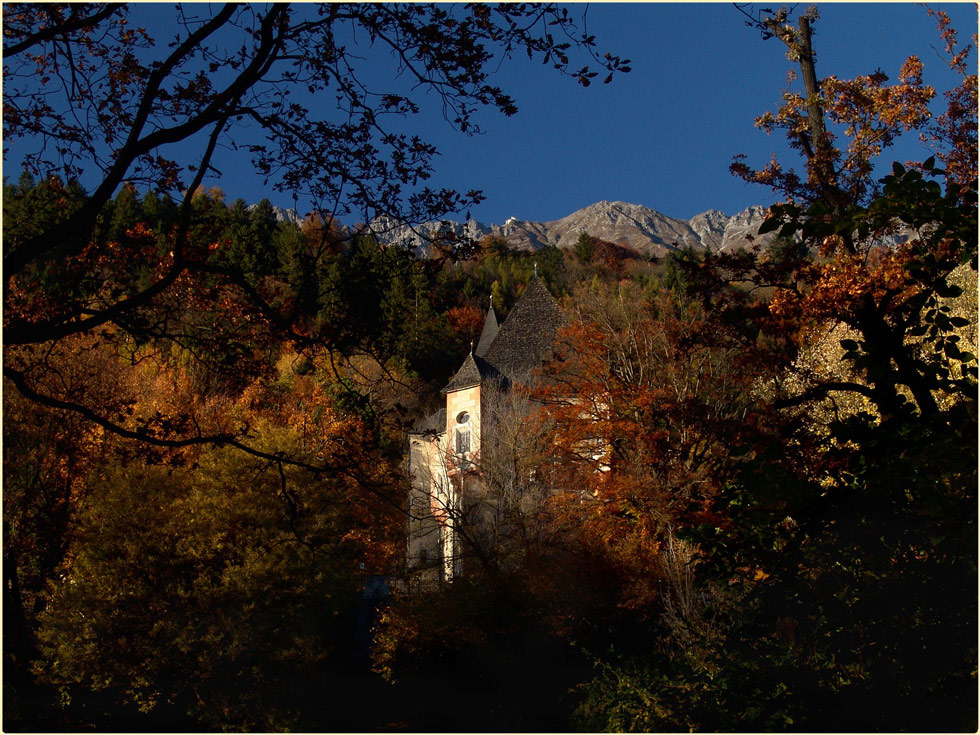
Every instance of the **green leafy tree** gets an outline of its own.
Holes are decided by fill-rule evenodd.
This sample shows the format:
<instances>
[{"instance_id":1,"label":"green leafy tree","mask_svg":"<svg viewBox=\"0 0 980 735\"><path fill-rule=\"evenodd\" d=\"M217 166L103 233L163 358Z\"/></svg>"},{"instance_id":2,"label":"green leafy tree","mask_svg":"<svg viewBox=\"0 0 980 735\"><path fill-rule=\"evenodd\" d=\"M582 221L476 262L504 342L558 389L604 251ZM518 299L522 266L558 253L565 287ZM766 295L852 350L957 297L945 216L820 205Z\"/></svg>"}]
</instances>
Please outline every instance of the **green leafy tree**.
<instances>
[{"instance_id":1,"label":"green leafy tree","mask_svg":"<svg viewBox=\"0 0 980 735\"><path fill-rule=\"evenodd\" d=\"M108 212L108 224L105 235L106 239L110 241L117 241L124 238L127 230L144 221L142 205L139 193L134 185L128 182L120 188L118 193L107 208Z\"/></svg>"}]
</instances>

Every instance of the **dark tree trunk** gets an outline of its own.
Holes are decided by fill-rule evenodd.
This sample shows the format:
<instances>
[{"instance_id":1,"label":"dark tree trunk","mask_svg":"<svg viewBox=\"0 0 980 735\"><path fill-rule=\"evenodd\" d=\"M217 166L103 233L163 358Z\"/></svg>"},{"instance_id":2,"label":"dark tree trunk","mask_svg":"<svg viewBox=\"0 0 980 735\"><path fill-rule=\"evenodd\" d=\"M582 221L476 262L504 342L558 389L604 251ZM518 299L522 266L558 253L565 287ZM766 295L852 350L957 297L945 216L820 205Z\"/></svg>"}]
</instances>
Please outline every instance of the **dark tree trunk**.
<instances>
[{"instance_id":1,"label":"dark tree trunk","mask_svg":"<svg viewBox=\"0 0 980 735\"><path fill-rule=\"evenodd\" d=\"M18 558L14 551L3 556L3 577L4 581L3 600L3 633L6 658L11 655L19 664L24 664L33 657L36 651L24 609L23 598L20 588L18 570Z\"/></svg>"}]
</instances>

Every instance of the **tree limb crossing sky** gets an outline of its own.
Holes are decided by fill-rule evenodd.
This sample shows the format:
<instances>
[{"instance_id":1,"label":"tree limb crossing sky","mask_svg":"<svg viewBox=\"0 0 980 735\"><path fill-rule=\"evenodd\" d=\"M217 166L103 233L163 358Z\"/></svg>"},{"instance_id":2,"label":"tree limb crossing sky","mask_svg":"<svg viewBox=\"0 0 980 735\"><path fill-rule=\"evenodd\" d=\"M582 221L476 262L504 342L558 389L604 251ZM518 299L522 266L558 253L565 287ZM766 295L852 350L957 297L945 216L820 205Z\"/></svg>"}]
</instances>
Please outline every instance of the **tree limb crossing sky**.
<instances>
[{"instance_id":1,"label":"tree limb crossing sky","mask_svg":"<svg viewBox=\"0 0 980 735\"><path fill-rule=\"evenodd\" d=\"M597 40L598 47L631 60L632 72L585 88L547 66L519 57L502 61L496 82L517 101L518 114L508 118L488 109L477 115L483 133L469 137L450 129L436 103L404 121L405 131L416 132L440 150L430 187L483 190L487 199L467 214L485 223L501 223L509 217L541 221L554 220L600 200L621 200L644 205L673 217L686 218L711 208L732 215L750 205L774 202L767 189L747 185L727 171L734 155L744 152L750 165L762 166L775 152L789 165L797 162L778 134L768 136L752 126L755 117L778 106L790 65L778 40L763 41L757 31L745 26L745 17L730 3L600 3L570 6ZM821 5L814 39L818 75L847 78L881 69L894 80L905 57L916 53L925 64L925 82L937 87L936 113L942 108L941 91L956 83L946 64L936 26L922 5L898 3L830 3ZM215 160L221 175L209 176L204 185L222 187L228 201L241 197L251 204L267 196L275 204L307 213L309 203L275 192L250 168L247 152L223 150ZM942 3L932 6L949 12L964 44L977 30L977 9L973 3ZM159 33L174 14L173 5L135 5L129 19ZM882 157L886 166L893 160L921 160L928 156L913 134ZM7 153L3 172L10 181L19 174L19 153L15 143ZM368 60L389 75L395 60L381 55Z\"/></svg>"}]
</instances>

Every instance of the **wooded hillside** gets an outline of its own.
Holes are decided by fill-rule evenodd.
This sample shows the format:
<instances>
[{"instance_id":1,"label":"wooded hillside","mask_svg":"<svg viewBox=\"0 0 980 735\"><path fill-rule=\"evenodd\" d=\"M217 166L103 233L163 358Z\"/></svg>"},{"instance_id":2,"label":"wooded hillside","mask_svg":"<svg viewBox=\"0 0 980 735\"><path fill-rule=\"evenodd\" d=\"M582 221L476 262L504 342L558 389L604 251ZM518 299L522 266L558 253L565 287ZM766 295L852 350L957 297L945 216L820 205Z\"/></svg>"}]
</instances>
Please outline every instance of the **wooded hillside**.
<instances>
[{"instance_id":1,"label":"wooded hillside","mask_svg":"<svg viewBox=\"0 0 980 735\"><path fill-rule=\"evenodd\" d=\"M765 131L785 130L799 162L733 163L732 173L780 194L760 231L776 235L764 248L723 252L684 250L652 260L583 232L573 248L517 252L495 237L422 257L341 225L340 208L326 207L298 222L279 218L270 202L227 202L219 189L200 186L216 144L229 139L229 121L250 116L282 146L255 151L258 167L282 166L326 198L387 211L423 176L434 153L420 142L386 137L383 153L370 142L382 110L411 111L414 99L363 97L331 29L348 22L399 51L466 129L475 105L511 113L507 95L489 83L490 47L512 45L586 84L596 73L570 65L569 54L583 54L607 73L628 71L627 61L597 53L589 35L562 42L569 15L561 7L322 6L309 18L278 5L219 9L154 64L142 61L145 34L125 27L115 6L14 6L4 9L5 136L40 136L34 172L3 182L4 298L4 730L609 731L975 731L977 727L977 78L945 15L934 13L953 79L938 117L914 56L894 83L879 72L849 80L817 77L810 31L816 15L763 11L748 18L768 41L784 45L806 88L758 120ZM399 583L405 552L405 431L439 405L439 392L477 342L490 299L502 321L536 270L568 319L539 383L497 397L498 432L486 453L485 483L509 513L500 533L454 583L410 596ZM278 117L278 84L339 78L351 123L333 127L298 108ZM73 63L90 113L85 131L16 81L37 64L64 81ZM874 175L874 163L899 134L923 135L936 156ZM205 148L197 165L176 169L158 150L190 126ZM407 203L421 222L478 195L428 192ZM246 52L213 56L207 40L216 32L244 32ZM86 192L74 175L84 160L105 168L101 186ZM191 59L212 59L214 79L184 74ZM269 78L269 68L296 62L298 77ZM117 153L106 159L89 144L96 131Z\"/></svg>"}]
</instances>

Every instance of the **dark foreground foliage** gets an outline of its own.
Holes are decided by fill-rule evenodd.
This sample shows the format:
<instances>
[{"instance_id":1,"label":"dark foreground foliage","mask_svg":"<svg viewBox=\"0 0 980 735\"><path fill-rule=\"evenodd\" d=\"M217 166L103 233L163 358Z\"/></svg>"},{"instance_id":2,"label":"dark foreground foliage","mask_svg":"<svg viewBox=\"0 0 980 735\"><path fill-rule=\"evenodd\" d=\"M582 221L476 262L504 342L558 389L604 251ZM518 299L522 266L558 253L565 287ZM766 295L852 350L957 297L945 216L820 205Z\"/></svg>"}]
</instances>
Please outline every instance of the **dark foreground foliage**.
<instances>
[{"instance_id":1,"label":"dark foreground foliage","mask_svg":"<svg viewBox=\"0 0 980 735\"><path fill-rule=\"evenodd\" d=\"M466 130L477 104L512 112L510 99L488 83L486 44L511 42L586 83L595 73L569 67L569 44L531 28L569 30L567 13L555 7L323 6L310 19L280 6L215 10L159 67L142 66L145 36L118 22L125 9L84 5L5 8L5 105L5 129L26 136L39 115L64 142L60 174L4 183L4 730L9 731L788 731L977 731L977 262L976 81L943 14L936 15L958 85L947 94L947 112L932 119L918 59L907 62L894 86L880 72L848 82L816 78L808 12L794 26L787 12L762 10L752 23L787 46L807 88L759 125L786 129L804 169L732 167L735 173L781 194L752 250L722 253L681 250L654 264L583 233L572 252L544 249L532 258L569 317L540 385L503 394L477 470L500 515L495 535L469 534L458 579L428 588L402 583L406 486L402 463L404 429L442 400L437 392L478 338L488 303L504 316L535 273L531 257L493 239L420 258L315 212L300 223L280 220L268 201L250 207L198 186L233 117L249 115L285 146L253 149L259 169L284 165L287 187L306 179L320 199L374 214L396 209L406 185L426 177L434 150L420 142L406 160L403 138L386 138L383 161L369 139L375 111L353 83L343 88L356 112L345 127L273 115L278 81L228 55L208 57L257 94L164 76L212 50L195 44L219 29L246 32L255 58L287 63L310 34L325 44L299 61L348 80L332 24L361 23L372 43L403 43ZM71 176L87 149L71 119L35 105L30 69L85 50L112 70L85 101L106 144L126 139L96 190L88 194ZM184 111L210 136L190 186L181 190L176 163L147 155L162 131L191 134L171 117ZM872 161L896 135L924 132L939 157L874 178ZM479 195L425 192L406 203L415 216L439 215ZM289 147L307 132L322 143L307 158ZM387 112L411 113L412 99L382 96ZM129 164L149 190L122 183ZM43 149L30 163L51 173ZM347 173L363 174L350 198Z\"/></svg>"}]
</instances>

